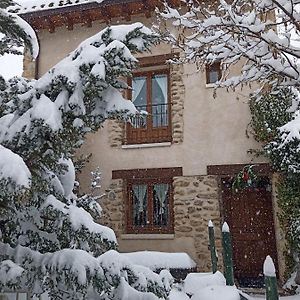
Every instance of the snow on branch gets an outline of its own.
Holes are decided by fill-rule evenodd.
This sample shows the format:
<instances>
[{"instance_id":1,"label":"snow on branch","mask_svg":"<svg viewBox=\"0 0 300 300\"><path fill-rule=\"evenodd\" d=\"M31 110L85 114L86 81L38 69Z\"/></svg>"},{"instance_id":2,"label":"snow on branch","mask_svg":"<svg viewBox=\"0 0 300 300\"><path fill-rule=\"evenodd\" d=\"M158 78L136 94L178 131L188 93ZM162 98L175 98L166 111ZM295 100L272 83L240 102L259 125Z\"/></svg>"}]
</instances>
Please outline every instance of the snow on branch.
<instances>
[{"instance_id":1,"label":"snow on branch","mask_svg":"<svg viewBox=\"0 0 300 300\"><path fill-rule=\"evenodd\" d=\"M0 181L3 180L9 181L10 180L16 185L21 188L29 188L31 184L31 174L29 170L21 157L10 150L0 145Z\"/></svg>"},{"instance_id":2,"label":"snow on branch","mask_svg":"<svg viewBox=\"0 0 300 300\"><path fill-rule=\"evenodd\" d=\"M199 5L197 1L186 1L189 10L185 13L167 6L161 16L166 20L171 20L173 26L178 29L178 35L168 32L164 32L165 39L180 48L184 51L184 61L190 61L195 62L200 66L220 61L223 68L223 76L217 86L234 87L241 84L255 81L263 84L299 86L300 72L300 67L297 61L300 56L300 48L292 42L295 39L299 40L299 29L300 13L296 6L299 2L295 0L290 1L284 0L271 0L231 1L221 0L209 5ZM239 76L232 76L228 70L230 66L238 63L242 58L244 63Z\"/></svg>"},{"instance_id":3,"label":"snow on branch","mask_svg":"<svg viewBox=\"0 0 300 300\"><path fill-rule=\"evenodd\" d=\"M22 46L27 46L31 53L33 59L36 59L39 53L39 46L36 34L30 25L16 14L7 11L10 5L13 5L14 1L12 0L0 1L3 2L0 8L0 33L4 35L0 41L0 56L6 53L21 54L21 52L16 48Z\"/></svg>"}]
</instances>

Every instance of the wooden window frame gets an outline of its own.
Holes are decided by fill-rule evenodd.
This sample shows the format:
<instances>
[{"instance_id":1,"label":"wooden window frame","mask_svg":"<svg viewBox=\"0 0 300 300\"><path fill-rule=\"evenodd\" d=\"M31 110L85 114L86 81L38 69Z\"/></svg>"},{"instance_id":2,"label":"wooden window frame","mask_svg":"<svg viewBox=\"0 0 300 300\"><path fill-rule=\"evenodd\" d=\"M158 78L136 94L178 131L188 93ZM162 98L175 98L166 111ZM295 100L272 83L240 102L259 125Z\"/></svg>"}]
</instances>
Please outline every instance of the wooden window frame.
<instances>
[{"instance_id":1,"label":"wooden window frame","mask_svg":"<svg viewBox=\"0 0 300 300\"><path fill-rule=\"evenodd\" d=\"M135 180L137 179L127 180L127 191L126 195L127 203L126 208L127 212L126 227L126 233L143 234L169 234L174 233L174 216L173 209L174 205L173 200L173 182L172 178L164 178L162 179L143 179ZM167 226L161 226L154 226L154 207L152 199L153 199L153 186L160 183L164 183L169 185L168 198L168 205L169 205ZM147 191L148 201L147 205L148 219L149 224L145 226L137 226L133 224L134 220L133 221L132 185L137 185L142 184L147 185Z\"/></svg>"},{"instance_id":2,"label":"wooden window frame","mask_svg":"<svg viewBox=\"0 0 300 300\"><path fill-rule=\"evenodd\" d=\"M123 178L126 187L124 193L126 201L125 205L126 217L126 233L131 234L170 234L174 233L174 202L173 181L173 177L178 176L182 176L182 170L181 166L176 168L141 169L127 170L116 170L112 172L112 179ZM169 201L168 222L167 226L154 226L153 209L153 201L148 201L147 205L147 209L149 213L149 224L144 227L138 226L134 226L133 221L132 185L138 184L146 184L147 186L148 200L153 199L153 184L165 183L169 184Z\"/></svg>"},{"instance_id":3,"label":"wooden window frame","mask_svg":"<svg viewBox=\"0 0 300 300\"><path fill-rule=\"evenodd\" d=\"M147 124L146 128L134 128L127 122L124 144L144 144L151 143L172 142L172 130L171 107L171 90L170 73L170 69L164 67L162 68L157 65L153 69L142 71L140 71L133 73L133 77L146 77L147 85L147 110L148 114L147 119ZM167 83L168 87L167 91L168 95L166 106L168 112L167 119L168 125L155 127L153 125L153 120L152 111L153 107L152 100L152 78L156 75L167 75ZM128 98L132 100L132 92L130 89L128 93ZM128 78L128 85L132 87L132 78Z\"/></svg>"},{"instance_id":4,"label":"wooden window frame","mask_svg":"<svg viewBox=\"0 0 300 300\"><path fill-rule=\"evenodd\" d=\"M210 82L210 72L215 71L217 71L218 75L218 80L220 80L222 76L221 64L220 62L216 62L212 64L207 64L206 67L206 84L213 84L216 82Z\"/></svg>"}]
</instances>

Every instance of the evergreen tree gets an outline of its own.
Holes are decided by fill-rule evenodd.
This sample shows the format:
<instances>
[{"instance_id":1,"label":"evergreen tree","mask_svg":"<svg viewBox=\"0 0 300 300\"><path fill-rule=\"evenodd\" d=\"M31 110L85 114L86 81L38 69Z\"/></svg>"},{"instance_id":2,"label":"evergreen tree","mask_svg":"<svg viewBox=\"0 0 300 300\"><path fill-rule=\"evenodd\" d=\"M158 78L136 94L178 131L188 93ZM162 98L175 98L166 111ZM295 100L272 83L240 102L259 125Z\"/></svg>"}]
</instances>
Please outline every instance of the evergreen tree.
<instances>
[{"instance_id":1,"label":"evergreen tree","mask_svg":"<svg viewBox=\"0 0 300 300\"><path fill-rule=\"evenodd\" d=\"M120 78L129 76L137 62L132 53L147 50L152 44L157 42L157 36L139 22L131 25L109 27L83 42L79 47L37 81L20 78L14 78L6 82L2 77L0 83L0 289L25 290L33 294L48 292L51 299L149 299L166 298L166 293L163 284L158 275L143 267L132 265L116 252L117 244L114 232L110 229L94 222L92 216L100 213L99 207L92 196L78 198L73 191L75 179L75 170L72 160L76 150L81 146L87 133L97 131L107 117L125 117L136 112L132 103L122 98L122 90L127 86ZM7 20L7 14L4 10L12 1L1 1L1 30L6 36L2 43L1 52L15 52L10 45L17 46L24 42L29 43L35 38L26 36L27 26L25 31L13 21L17 19Z\"/></svg>"},{"instance_id":2,"label":"evergreen tree","mask_svg":"<svg viewBox=\"0 0 300 300\"><path fill-rule=\"evenodd\" d=\"M0 56L7 53L18 54L22 54L18 47L26 45L32 54L35 59L38 52L38 45L36 37L34 32L32 28L23 20L15 14L8 13L6 9L14 5L14 0L1 0L0 5L0 33L4 35L0 41Z\"/></svg>"}]
</instances>

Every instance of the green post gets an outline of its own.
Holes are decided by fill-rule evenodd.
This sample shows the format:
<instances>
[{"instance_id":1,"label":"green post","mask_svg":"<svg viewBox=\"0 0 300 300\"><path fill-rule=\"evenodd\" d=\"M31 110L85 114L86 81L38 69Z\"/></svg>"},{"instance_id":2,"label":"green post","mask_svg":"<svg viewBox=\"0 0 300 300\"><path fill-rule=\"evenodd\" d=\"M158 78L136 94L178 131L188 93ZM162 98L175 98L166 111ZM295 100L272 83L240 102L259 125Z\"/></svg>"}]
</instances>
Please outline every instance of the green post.
<instances>
[{"instance_id":1,"label":"green post","mask_svg":"<svg viewBox=\"0 0 300 300\"><path fill-rule=\"evenodd\" d=\"M226 279L226 285L232 286L234 285L233 266L233 256L231 239L230 232L228 224L225 221L222 227L222 235L223 255L224 271L224 275Z\"/></svg>"},{"instance_id":2,"label":"green post","mask_svg":"<svg viewBox=\"0 0 300 300\"><path fill-rule=\"evenodd\" d=\"M216 251L215 243L214 226L212 221L210 220L208 224L209 242L209 246L211 257L212 268L212 272L215 273L217 272L217 265L218 259Z\"/></svg>"},{"instance_id":3,"label":"green post","mask_svg":"<svg viewBox=\"0 0 300 300\"><path fill-rule=\"evenodd\" d=\"M279 299L278 294L277 284L276 273L275 267L272 258L269 256L267 256L264 262L263 268L265 280L266 290L266 300L277 300Z\"/></svg>"}]
</instances>

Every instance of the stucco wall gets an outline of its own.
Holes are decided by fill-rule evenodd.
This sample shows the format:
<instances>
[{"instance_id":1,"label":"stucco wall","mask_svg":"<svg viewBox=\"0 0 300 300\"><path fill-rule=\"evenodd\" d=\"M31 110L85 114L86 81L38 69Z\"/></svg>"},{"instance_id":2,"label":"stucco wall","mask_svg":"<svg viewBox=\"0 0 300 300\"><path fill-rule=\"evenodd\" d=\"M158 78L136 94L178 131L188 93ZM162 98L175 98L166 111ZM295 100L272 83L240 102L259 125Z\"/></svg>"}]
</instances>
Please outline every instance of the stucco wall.
<instances>
[{"instance_id":1,"label":"stucco wall","mask_svg":"<svg viewBox=\"0 0 300 300\"><path fill-rule=\"evenodd\" d=\"M112 148L108 126L109 120L105 123L103 128L97 133L89 136L87 142L82 148L82 152L93 153L93 157L81 176L82 186L88 186L89 180L89 172L99 165L103 173L103 184L104 188L108 186L111 176L111 170L120 169L167 167L182 166L184 175L206 175L206 165L218 164L248 163L253 157L246 153L249 148L256 148L258 144L251 138L247 138L245 132L250 119L249 108L247 102L249 93L246 89L242 91L237 90L236 93L230 93L223 89L219 90L215 99L213 95L213 89L205 86L205 73L196 71L195 65L186 65L182 67L182 81L185 86L177 87L178 91L173 93L173 102L180 93L184 93L184 105L183 118L184 122L183 143L173 144L168 148L162 147L139 149L122 149L118 147ZM74 26L74 30L70 31L65 28L57 28L55 33L51 34L45 30L38 33L41 46L39 62L39 76L43 74L77 46L81 41L103 28L103 24L94 22L92 28L88 28L81 25ZM154 48L152 54L147 52L144 56L156 55L164 53L170 53L170 47L166 45L160 45ZM152 22L148 19L144 19L146 25ZM138 17L131 22L142 19Z\"/></svg>"},{"instance_id":2,"label":"stucco wall","mask_svg":"<svg viewBox=\"0 0 300 300\"><path fill-rule=\"evenodd\" d=\"M207 222L211 217L216 224L217 247L220 247L220 238L219 225L220 217L216 177L207 176L206 165L217 164L249 163L253 157L247 153L247 149L259 147L253 138L248 138L245 133L250 120L250 114L247 102L249 90L238 90L234 93L221 89L217 91L217 98L213 97L213 89L205 86L205 74L197 71L195 65L183 65L177 71L177 84L173 88L171 101L180 100L178 105L183 105L177 110L181 124L178 136L178 143L173 143L169 146L161 147L122 149L120 142L123 134L122 124L117 124L112 121L107 121L102 129L95 134L90 134L80 152L93 154L92 158L83 171L79 179L83 190L87 190L90 182L90 171L95 170L98 165L103 173L102 185L107 195L100 201L104 209L103 223L113 227L117 234L121 251L129 251L145 249L167 251L181 251L188 252L197 262L200 270L204 271L208 270L209 256L207 245ZM174 201L175 225L175 236L164 235L155 240L148 236L140 237L125 236L124 227L125 222L123 188L123 180L111 180L112 170L158 168L163 167L183 167L183 176L174 180L175 197ZM103 28L103 24L94 22L92 28L75 25L73 31L69 31L65 28L57 28L54 34L43 30L38 33L41 47L39 62L39 77L71 51L84 39L96 33ZM142 54L146 56L170 53L170 47L166 45L159 45L150 53ZM277 241L281 250L283 244L276 220L276 227ZM34 69L31 64L24 68L33 74ZM146 24L151 24L151 19L143 19ZM131 21L141 21L141 17L136 17ZM173 127L173 137L176 137L176 128Z\"/></svg>"}]
</instances>

